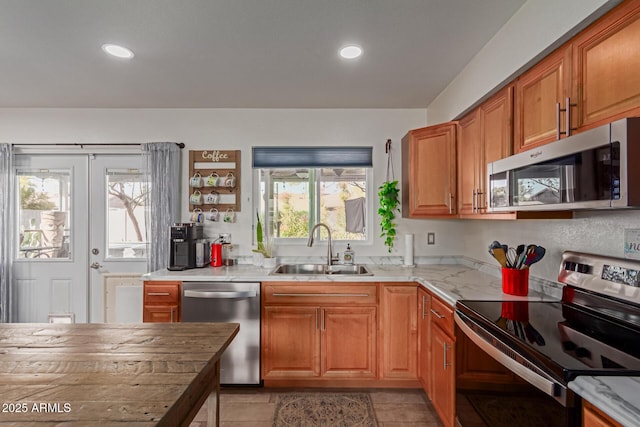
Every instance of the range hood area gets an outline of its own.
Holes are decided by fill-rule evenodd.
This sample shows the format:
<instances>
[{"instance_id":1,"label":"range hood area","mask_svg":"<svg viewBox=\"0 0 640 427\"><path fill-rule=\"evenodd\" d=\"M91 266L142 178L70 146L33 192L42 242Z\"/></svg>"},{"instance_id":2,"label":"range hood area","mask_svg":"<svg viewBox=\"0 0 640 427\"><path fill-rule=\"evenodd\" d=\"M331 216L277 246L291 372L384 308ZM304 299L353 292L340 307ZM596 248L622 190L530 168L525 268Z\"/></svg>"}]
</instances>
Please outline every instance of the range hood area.
<instances>
[{"instance_id":1,"label":"range hood area","mask_svg":"<svg viewBox=\"0 0 640 427\"><path fill-rule=\"evenodd\" d=\"M637 166L640 160L640 118L634 117L620 120L488 164L489 211L496 212L515 211L603 209L640 208L640 170Z\"/></svg>"}]
</instances>

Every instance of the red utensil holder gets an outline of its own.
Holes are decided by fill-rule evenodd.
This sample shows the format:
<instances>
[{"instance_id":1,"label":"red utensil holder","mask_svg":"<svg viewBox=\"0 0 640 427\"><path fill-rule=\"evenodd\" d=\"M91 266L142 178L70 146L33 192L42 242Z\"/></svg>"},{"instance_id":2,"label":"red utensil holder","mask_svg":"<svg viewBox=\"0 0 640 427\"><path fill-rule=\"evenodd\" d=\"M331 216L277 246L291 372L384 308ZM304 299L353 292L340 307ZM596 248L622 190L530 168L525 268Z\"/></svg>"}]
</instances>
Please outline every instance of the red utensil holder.
<instances>
[{"instance_id":1,"label":"red utensil holder","mask_svg":"<svg viewBox=\"0 0 640 427\"><path fill-rule=\"evenodd\" d=\"M506 268L502 267L502 287L503 293L519 296L524 296L528 295L529 268L519 269Z\"/></svg>"}]
</instances>

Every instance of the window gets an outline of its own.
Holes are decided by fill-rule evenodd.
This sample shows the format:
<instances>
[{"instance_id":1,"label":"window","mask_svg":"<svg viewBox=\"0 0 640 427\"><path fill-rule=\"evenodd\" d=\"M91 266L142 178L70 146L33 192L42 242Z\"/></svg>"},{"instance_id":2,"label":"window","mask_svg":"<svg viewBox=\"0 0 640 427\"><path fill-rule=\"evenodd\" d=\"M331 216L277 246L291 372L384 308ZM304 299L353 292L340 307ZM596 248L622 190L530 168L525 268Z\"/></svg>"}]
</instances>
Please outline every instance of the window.
<instances>
[{"instance_id":1,"label":"window","mask_svg":"<svg viewBox=\"0 0 640 427\"><path fill-rule=\"evenodd\" d=\"M17 185L19 197L18 219L19 223L19 247L18 258L49 259L53 258L62 259L70 259L71 254L69 245L70 239L71 170L37 169L39 170L17 170Z\"/></svg>"},{"instance_id":2,"label":"window","mask_svg":"<svg viewBox=\"0 0 640 427\"><path fill-rule=\"evenodd\" d=\"M287 149L287 154L295 151L298 156L293 162L284 162L276 157L278 146L254 148L254 172L256 195L255 200L260 201L256 207L262 219L265 236L278 239L307 239L311 228L318 222L325 223L331 230L333 240L369 241L368 224L370 222L366 207L367 194L371 194L370 188L372 169L370 164L371 154L371 147L310 147ZM363 161L364 167L349 160L349 153L368 154L368 160ZM270 161L264 160L272 149L274 156ZM321 237L326 239L326 232L320 229ZM327 157L327 161L318 161L321 156ZM298 163L299 167L290 167ZM257 157L256 150L261 151ZM264 165L257 169L256 165ZM286 166L280 167L279 162Z\"/></svg>"}]
</instances>

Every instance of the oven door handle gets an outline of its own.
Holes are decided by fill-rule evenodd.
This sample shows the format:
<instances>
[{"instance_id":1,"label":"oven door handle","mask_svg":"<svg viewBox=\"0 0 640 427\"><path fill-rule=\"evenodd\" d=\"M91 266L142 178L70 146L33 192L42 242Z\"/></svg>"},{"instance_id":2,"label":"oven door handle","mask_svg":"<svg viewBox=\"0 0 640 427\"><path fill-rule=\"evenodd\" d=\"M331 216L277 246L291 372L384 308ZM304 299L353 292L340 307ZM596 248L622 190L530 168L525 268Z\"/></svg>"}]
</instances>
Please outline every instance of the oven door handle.
<instances>
[{"instance_id":1,"label":"oven door handle","mask_svg":"<svg viewBox=\"0 0 640 427\"><path fill-rule=\"evenodd\" d=\"M466 316L462 313L456 311L454 315L455 321L458 326L468 338L489 355L504 366L537 388L558 401L564 406L566 406L566 388L561 384L547 376L541 371L537 369L534 371L535 366L527 367L517 361L511 356L502 351L486 339L490 338L493 343L502 344L501 340ZM472 323L475 328L483 333L479 335L469 324ZM505 349L515 356L515 352L511 350L505 345Z\"/></svg>"},{"instance_id":2,"label":"oven door handle","mask_svg":"<svg viewBox=\"0 0 640 427\"><path fill-rule=\"evenodd\" d=\"M219 299L229 299L248 298L252 298L257 296L257 291L213 291L191 290L184 290L184 297L198 298Z\"/></svg>"}]
</instances>

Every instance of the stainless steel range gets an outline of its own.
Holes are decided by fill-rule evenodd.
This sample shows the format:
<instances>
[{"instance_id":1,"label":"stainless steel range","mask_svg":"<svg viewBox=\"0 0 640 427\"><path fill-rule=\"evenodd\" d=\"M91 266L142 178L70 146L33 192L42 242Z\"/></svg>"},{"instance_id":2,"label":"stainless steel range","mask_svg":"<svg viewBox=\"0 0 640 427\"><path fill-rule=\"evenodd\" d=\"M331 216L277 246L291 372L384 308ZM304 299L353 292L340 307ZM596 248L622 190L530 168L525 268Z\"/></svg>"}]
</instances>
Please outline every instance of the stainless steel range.
<instances>
[{"instance_id":1,"label":"stainless steel range","mask_svg":"<svg viewBox=\"0 0 640 427\"><path fill-rule=\"evenodd\" d=\"M516 300L512 301L457 301L455 319L460 329L476 344L495 359L565 407L566 425L579 425L581 401L566 385L578 375L640 375L640 263L627 260L574 252L564 252L557 280L564 284L562 300L554 302Z\"/></svg>"}]
</instances>

